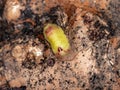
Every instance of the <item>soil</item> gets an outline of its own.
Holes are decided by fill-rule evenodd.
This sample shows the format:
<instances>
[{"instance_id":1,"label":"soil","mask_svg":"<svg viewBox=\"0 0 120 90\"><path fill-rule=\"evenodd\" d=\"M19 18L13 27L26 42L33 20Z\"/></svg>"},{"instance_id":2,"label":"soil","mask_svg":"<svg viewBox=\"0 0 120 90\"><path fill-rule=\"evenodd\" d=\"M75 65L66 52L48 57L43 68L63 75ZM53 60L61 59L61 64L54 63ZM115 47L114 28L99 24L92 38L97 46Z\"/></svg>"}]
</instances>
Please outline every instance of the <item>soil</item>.
<instances>
[{"instance_id":1,"label":"soil","mask_svg":"<svg viewBox=\"0 0 120 90\"><path fill-rule=\"evenodd\" d=\"M1 0L0 3L0 90L119 90L120 86L120 19L120 0ZM47 23L51 23L55 24L59 26L63 29L65 34L69 41L71 47L69 51L65 57L60 56L59 58L54 54L49 43L44 37L43 33L43 29Z\"/></svg>"}]
</instances>

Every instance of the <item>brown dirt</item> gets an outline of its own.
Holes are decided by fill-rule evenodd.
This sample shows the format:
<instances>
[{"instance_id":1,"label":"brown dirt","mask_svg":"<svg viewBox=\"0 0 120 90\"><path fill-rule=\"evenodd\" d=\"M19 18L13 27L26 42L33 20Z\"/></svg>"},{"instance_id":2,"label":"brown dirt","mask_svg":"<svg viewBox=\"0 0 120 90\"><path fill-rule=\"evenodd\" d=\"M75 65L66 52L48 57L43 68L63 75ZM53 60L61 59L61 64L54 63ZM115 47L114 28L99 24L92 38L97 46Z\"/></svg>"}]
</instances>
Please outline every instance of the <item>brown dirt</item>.
<instances>
[{"instance_id":1,"label":"brown dirt","mask_svg":"<svg viewBox=\"0 0 120 90\"><path fill-rule=\"evenodd\" d=\"M2 0L0 3L0 90L60 90L119 90L120 86L120 25L119 17L120 11L120 0L24 0L8 0L12 2L19 2L21 6L25 8L19 12L21 12L20 16L11 21L8 17L4 17L4 13L7 14L4 8L9 6L5 5L6 0ZM54 23L62 27L65 33L69 40L71 46L71 50L66 57L61 60L60 58L56 58L51 49L50 45L45 39L43 35L43 29L47 22ZM66 61L69 59L71 61Z\"/></svg>"}]
</instances>

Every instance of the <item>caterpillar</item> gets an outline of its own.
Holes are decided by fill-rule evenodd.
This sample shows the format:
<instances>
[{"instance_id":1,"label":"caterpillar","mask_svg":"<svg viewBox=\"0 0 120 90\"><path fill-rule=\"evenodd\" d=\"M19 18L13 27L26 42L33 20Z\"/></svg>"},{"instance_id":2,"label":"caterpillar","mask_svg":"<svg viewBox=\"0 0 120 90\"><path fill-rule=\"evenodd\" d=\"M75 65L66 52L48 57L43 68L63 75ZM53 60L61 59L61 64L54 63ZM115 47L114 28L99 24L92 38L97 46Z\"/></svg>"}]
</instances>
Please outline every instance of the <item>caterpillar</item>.
<instances>
[{"instance_id":1,"label":"caterpillar","mask_svg":"<svg viewBox=\"0 0 120 90\"><path fill-rule=\"evenodd\" d=\"M65 56L68 52L70 49L70 45L69 41L62 28L59 26L55 24L48 23L44 28L43 33L45 38L48 42L50 45L53 52L56 56Z\"/></svg>"}]
</instances>

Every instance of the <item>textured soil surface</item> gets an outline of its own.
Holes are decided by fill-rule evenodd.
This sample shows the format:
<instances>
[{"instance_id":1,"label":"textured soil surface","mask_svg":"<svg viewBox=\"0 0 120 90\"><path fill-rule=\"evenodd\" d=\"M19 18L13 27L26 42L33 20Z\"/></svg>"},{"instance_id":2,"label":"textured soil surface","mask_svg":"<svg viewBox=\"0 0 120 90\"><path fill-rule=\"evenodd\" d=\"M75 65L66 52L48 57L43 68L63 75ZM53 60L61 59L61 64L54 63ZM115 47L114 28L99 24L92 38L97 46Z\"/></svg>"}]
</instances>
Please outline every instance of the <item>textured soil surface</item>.
<instances>
[{"instance_id":1,"label":"textured soil surface","mask_svg":"<svg viewBox=\"0 0 120 90\"><path fill-rule=\"evenodd\" d=\"M0 3L0 90L120 90L120 0L1 0ZM43 32L44 26L48 23L52 23L56 24L62 28L69 41L71 47L70 50L66 56L59 58L53 53L50 45L44 37Z\"/></svg>"}]
</instances>

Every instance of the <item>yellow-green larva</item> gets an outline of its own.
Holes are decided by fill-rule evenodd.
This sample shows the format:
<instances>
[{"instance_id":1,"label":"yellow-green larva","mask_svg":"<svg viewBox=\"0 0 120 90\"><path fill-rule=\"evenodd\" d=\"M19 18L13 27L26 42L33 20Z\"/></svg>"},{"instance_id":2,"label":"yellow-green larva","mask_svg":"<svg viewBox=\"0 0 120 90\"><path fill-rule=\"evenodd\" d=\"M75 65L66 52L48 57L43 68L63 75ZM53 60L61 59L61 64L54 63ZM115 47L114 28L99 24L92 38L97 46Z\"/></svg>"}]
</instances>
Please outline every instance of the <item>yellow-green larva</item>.
<instances>
[{"instance_id":1,"label":"yellow-green larva","mask_svg":"<svg viewBox=\"0 0 120 90\"><path fill-rule=\"evenodd\" d=\"M53 53L58 56L62 56L66 55L68 51L70 48L70 46L69 41L67 37L62 29L62 28L55 24L49 24L51 23L47 24L44 28L44 31L43 31L45 39L48 41L51 46Z\"/></svg>"}]
</instances>

